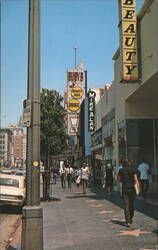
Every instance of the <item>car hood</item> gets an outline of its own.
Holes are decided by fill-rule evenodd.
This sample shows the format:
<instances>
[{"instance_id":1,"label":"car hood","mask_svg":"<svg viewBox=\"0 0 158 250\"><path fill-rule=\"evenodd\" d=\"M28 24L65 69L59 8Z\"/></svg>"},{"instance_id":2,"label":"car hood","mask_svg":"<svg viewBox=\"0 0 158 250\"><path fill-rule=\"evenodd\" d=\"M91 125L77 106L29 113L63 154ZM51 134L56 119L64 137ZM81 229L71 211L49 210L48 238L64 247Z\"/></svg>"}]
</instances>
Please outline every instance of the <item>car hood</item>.
<instances>
[{"instance_id":1,"label":"car hood","mask_svg":"<svg viewBox=\"0 0 158 250\"><path fill-rule=\"evenodd\" d=\"M25 190L24 189L20 189L15 187L12 187L0 186L0 195L24 195L25 194Z\"/></svg>"}]
</instances>

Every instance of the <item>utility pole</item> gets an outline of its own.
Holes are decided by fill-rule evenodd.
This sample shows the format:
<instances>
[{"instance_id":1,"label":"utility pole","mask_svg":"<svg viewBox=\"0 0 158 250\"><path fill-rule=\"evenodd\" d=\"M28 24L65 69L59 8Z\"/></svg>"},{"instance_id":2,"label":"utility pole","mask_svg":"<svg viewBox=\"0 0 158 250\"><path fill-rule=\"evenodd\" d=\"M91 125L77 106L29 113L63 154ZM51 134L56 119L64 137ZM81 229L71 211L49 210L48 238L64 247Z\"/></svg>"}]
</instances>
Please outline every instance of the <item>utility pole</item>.
<instances>
[{"instance_id":1,"label":"utility pole","mask_svg":"<svg viewBox=\"0 0 158 250\"><path fill-rule=\"evenodd\" d=\"M27 97L26 104L28 111L30 107L30 119L27 123L27 155L26 160L27 164L26 185L26 206L23 207L22 220L22 237L21 250L43 250L43 211L40 205L40 0L29 0L29 24L28 31L29 35L28 46L28 74L27 93Z\"/></svg>"}]
</instances>

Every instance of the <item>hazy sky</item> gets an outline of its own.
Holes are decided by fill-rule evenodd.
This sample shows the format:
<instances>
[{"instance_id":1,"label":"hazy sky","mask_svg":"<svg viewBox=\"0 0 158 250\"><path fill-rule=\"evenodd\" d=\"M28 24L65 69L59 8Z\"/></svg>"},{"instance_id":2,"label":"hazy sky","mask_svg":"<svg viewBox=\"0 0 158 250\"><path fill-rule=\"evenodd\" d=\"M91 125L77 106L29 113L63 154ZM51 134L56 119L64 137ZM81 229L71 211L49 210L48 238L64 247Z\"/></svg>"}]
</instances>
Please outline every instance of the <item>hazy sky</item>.
<instances>
[{"instance_id":1,"label":"hazy sky","mask_svg":"<svg viewBox=\"0 0 158 250\"><path fill-rule=\"evenodd\" d=\"M56 89L62 96L66 85L66 76L67 68L74 68L75 57L73 48L77 45L77 65L83 59L85 63L85 69L88 73L88 87L103 87L105 83L111 83L113 80L113 62L112 58L119 45L118 14L118 0L41 0L41 88ZM27 82L28 28L28 4L29 0L0 0L1 6L1 127L17 123L22 112L22 104L27 95ZM139 10L144 0L137 0L137 10Z\"/></svg>"}]
</instances>

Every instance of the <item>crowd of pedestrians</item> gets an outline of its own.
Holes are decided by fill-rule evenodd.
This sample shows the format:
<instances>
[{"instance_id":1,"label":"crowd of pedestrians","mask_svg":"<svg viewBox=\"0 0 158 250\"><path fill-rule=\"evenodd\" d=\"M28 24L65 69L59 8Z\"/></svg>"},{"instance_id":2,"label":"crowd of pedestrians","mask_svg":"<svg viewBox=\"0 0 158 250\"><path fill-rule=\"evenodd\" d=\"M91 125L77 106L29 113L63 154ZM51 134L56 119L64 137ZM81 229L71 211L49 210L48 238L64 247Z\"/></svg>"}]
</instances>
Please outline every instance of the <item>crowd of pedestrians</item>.
<instances>
[{"instance_id":1,"label":"crowd of pedestrians","mask_svg":"<svg viewBox=\"0 0 158 250\"><path fill-rule=\"evenodd\" d=\"M151 169L149 165L143 160L137 167L132 165L132 163L127 159L123 159L125 160L120 160L119 165L114 171L114 169L111 163L107 163L105 167L104 180L104 184L105 190L109 196L113 191L113 185L114 179L120 182L119 189L119 194L122 199L124 207L125 222L128 227L132 225L134 214L134 201L136 195L142 195L144 199L146 197L149 185L149 176L151 173ZM61 183L61 188L67 188L65 187L71 188L74 182L78 188L82 185L82 190L83 194L86 194L91 173L87 162L83 162L81 168L74 169L70 164L67 166L63 163L58 170L58 174L55 170L52 174L53 180L53 184L56 184L56 179L59 174Z\"/></svg>"},{"instance_id":2,"label":"crowd of pedestrians","mask_svg":"<svg viewBox=\"0 0 158 250\"><path fill-rule=\"evenodd\" d=\"M59 173L61 181L61 187L64 188L67 186L68 188L71 188L72 186L72 182L76 183L77 187L78 187L82 184L83 189L83 193L85 194L87 193L88 181L90 173L88 165L86 162L84 162L82 168L78 169L74 169L71 165L69 165L66 167L64 163L62 165L59 170ZM66 184L67 182L67 185Z\"/></svg>"}]
</instances>

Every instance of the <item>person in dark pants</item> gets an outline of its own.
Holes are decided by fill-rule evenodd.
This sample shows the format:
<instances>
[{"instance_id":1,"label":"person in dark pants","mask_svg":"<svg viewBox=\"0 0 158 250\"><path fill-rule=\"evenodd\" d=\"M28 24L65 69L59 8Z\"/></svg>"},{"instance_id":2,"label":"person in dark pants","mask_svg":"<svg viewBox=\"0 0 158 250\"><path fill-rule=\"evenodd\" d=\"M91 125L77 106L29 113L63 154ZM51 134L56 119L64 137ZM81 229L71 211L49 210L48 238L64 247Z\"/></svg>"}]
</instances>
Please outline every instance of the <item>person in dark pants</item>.
<instances>
[{"instance_id":1,"label":"person in dark pants","mask_svg":"<svg viewBox=\"0 0 158 250\"><path fill-rule=\"evenodd\" d=\"M67 178L68 184L68 188L71 188L72 183L72 179L73 169L70 164L66 170Z\"/></svg>"},{"instance_id":2,"label":"person in dark pants","mask_svg":"<svg viewBox=\"0 0 158 250\"><path fill-rule=\"evenodd\" d=\"M108 163L106 167L106 187L105 187L109 195L111 195L113 188L113 171L111 163Z\"/></svg>"},{"instance_id":3,"label":"person in dark pants","mask_svg":"<svg viewBox=\"0 0 158 250\"><path fill-rule=\"evenodd\" d=\"M63 163L63 165L60 169L59 171L61 180L61 184L62 188L65 188L66 176L66 169L64 165Z\"/></svg>"},{"instance_id":4,"label":"person in dark pants","mask_svg":"<svg viewBox=\"0 0 158 250\"><path fill-rule=\"evenodd\" d=\"M139 191L140 191L140 188L137 174L137 170L133 167L131 167L129 161L127 160L123 160L122 164L122 168L119 170L118 175L118 179L121 183L122 181L122 194L124 205L124 212L125 216L126 226L130 227L133 221L134 213L134 202L135 196L136 194L134 185L136 184Z\"/></svg>"}]
</instances>

